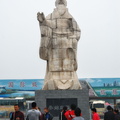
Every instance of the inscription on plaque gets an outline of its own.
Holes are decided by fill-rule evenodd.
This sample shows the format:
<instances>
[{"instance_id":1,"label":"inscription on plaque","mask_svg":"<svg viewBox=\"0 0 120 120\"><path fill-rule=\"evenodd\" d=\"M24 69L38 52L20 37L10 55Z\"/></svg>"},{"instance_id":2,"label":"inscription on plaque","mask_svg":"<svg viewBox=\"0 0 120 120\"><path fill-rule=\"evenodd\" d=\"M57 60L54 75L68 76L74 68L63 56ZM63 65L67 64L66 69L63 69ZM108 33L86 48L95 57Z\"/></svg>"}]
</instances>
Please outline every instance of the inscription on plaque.
<instances>
[{"instance_id":1,"label":"inscription on plaque","mask_svg":"<svg viewBox=\"0 0 120 120\"><path fill-rule=\"evenodd\" d=\"M62 98L58 99L48 99L46 100L46 104L49 109L51 114L56 117L59 116L60 113L63 107L65 106L69 107L67 108L70 109L70 105L73 104L77 105L77 98Z\"/></svg>"}]
</instances>

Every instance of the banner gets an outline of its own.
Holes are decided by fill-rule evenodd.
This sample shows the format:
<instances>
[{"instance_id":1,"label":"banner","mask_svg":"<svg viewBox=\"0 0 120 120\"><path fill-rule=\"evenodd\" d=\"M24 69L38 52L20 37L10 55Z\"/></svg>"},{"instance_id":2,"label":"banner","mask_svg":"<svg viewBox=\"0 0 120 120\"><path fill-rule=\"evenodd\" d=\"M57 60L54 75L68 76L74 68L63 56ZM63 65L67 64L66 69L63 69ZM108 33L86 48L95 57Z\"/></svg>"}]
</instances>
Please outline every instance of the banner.
<instances>
[{"instance_id":1,"label":"banner","mask_svg":"<svg viewBox=\"0 0 120 120\"><path fill-rule=\"evenodd\" d=\"M0 80L0 97L8 97L12 98L19 97L30 98L34 98L35 94L35 90L39 90L42 89L44 81L43 79L17 79L19 80L15 79L8 79L6 80ZM119 97L120 95L120 78L83 78L79 80L86 80L91 89L90 90L89 94L90 96L107 97Z\"/></svg>"},{"instance_id":2,"label":"banner","mask_svg":"<svg viewBox=\"0 0 120 120\"><path fill-rule=\"evenodd\" d=\"M88 79L83 79L86 80L91 87L91 88L96 96L101 97L119 97L120 95L120 78L92 78Z\"/></svg>"},{"instance_id":3,"label":"banner","mask_svg":"<svg viewBox=\"0 0 120 120\"><path fill-rule=\"evenodd\" d=\"M35 90L39 90L42 89L43 83L43 79L28 79L16 80L12 79L14 80L10 79L12 80L0 80L0 97L8 97L12 98L19 97L30 98L35 96Z\"/></svg>"}]
</instances>

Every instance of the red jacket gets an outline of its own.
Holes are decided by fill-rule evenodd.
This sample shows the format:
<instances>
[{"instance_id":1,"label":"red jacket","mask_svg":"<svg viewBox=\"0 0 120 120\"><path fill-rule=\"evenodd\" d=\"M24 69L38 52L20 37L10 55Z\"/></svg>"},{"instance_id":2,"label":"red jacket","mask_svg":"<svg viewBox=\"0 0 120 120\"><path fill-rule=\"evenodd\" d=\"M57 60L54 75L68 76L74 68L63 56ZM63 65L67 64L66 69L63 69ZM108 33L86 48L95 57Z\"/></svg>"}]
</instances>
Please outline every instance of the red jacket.
<instances>
[{"instance_id":1,"label":"red jacket","mask_svg":"<svg viewBox=\"0 0 120 120\"><path fill-rule=\"evenodd\" d=\"M74 110L68 110L65 114L65 116L67 119L68 120L72 120L75 116Z\"/></svg>"},{"instance_id":2,"label":"red jacket","mask_svg":"<svg viewBox=\"0 0 120 120\"><path fill-rule=\"evenodd\" d=\"M93 113L92 118L92 120L100 120L100 118L98 114L99 113Z\"/></svg>"}]
</instances>

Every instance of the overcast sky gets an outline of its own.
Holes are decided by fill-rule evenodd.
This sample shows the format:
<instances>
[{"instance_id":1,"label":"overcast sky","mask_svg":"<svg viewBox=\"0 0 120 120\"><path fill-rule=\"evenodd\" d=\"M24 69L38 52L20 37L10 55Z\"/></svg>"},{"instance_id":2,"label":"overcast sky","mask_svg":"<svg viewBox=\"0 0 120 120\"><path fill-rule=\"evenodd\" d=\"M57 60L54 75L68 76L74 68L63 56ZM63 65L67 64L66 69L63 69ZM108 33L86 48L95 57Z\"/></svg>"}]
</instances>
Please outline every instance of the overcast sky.
<instances>
[{"instance_id":1,"label":"overcast sky","mask_svg":"<svg viewBox=\"0 0 120 120\"><path fill-rule=\"evenodd\" d=\"M35 79L44 78L46 69L46 61L41 60L39 57L40 33L39 26L36 16L38 11L43 12L47 15L52 12L55 7L55 0L0 0L0 79L26 79L33 78ZM77 72L79 78L93 78L116 77L120 77L120 0L68 0L68 5L69 11L78 23L81 29L82 33L81 38L78 44L78 63L79 67Z\"/></svg>"}]
</instances>

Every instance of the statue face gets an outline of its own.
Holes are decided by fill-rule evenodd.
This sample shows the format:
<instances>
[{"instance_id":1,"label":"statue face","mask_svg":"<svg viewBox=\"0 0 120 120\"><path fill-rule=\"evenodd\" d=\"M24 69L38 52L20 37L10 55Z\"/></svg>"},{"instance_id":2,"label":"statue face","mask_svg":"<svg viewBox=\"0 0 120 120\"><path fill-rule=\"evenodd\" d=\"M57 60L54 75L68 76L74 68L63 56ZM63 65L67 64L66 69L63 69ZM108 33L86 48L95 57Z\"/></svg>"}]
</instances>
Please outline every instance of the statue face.
<instances>
[{"instance_id":1,"label":"statue face","mask_svg":"<svg viewBox=\"0 0 120 120\"><path fill-rule=\"evenodd\" d=\"M60 16L64 15L66 11L66 6L62 4L61 4L57 6L57 11L59 12Z\"/></svg>"},{"instance_id":2,"label":"statue face","mask_svg":"<svg viewBox=\"0 0 120 120\"><path fill-rule=\"evenodd\" d=\"M67 1L65 0L56 0L55 4L56 8L59 4L65 4L63 5L67 6Z\"/></svg>"}]
</instances>

